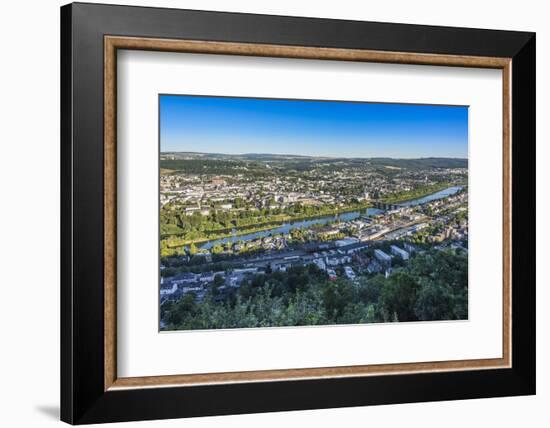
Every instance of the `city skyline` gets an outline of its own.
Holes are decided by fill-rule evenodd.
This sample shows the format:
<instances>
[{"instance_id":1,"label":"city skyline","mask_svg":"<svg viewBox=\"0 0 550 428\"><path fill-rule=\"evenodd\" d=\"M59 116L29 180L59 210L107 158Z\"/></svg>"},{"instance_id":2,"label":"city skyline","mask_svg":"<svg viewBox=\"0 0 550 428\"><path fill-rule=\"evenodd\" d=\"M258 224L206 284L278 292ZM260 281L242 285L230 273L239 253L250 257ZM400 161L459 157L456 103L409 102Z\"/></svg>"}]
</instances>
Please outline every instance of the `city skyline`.
<instances>
[{"instance_id":1,"label":"city skyline","mask_svg":"<svg viewBox=\"0 0 550 428\"><path fill-rule=\"evenodd\" d=\"M435 157L468 158L468 107L338 101L329 101L174 95L159 95L160 138L161 152L185 152L234 155L253 154L264 154L340 158L431 158Z\"/></svg>"}]
</instances>

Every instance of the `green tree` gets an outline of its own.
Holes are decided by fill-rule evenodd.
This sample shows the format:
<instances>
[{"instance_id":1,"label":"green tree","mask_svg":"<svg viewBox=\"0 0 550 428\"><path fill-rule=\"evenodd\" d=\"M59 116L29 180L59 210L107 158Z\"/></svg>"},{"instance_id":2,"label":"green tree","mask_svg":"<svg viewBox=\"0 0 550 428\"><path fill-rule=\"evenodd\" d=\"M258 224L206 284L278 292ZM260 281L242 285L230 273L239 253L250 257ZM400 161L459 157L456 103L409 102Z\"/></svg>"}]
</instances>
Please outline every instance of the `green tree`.
<instances>
[{"instance_id":1,"label":"green tree","mask_svg":"<svg viewBox=\"0 0 550 428\"><path fill-rule=\"evenodd\" d=\"M353 286L348 281L341 279L340 280L325 283L323 290L323 299L326 312L329 319L336 321L339 316L341 316L347 304L354 301L354 293Z\"/></svg>"},{"instance_id":2,"label":"green tree","mask_svg":"<svg viewBox=\"0 0 550 428\"><path fill-rule=\"evenodd\" d=\"M219 254L223 252L224 250L224 249L221 245L217 244L213 246L211 250L212 254Z\"/></svg>"},{"instance_id":3,"label":"green tree","mask_svg":"<svg viewBox=\"0 0 550 428\"><path fill-rule=\"evenodd\" d=\"M225 281L223 276L219 274L216 274L212 283L210 284L209 289L212 296L219 296L220 292L219 288L223 285Z\"/></svg>"},{"instance_id":4,"label":"green tree","mask_svg":"<svg viewBox=\"0 0 550 428\"><path fill-rule=\"evenodd\" d=\"M381 292L380 301L381 305L388 313L393 315L395 313L400 321L407 321L416 320L416 316L414 312L414 305L418 288L418 284L412 276L405 272L401 271L393 274L388 278Z\"/></svg>"},{"instance_id":5,"label":"green tree","mask_svg":"<svg viewBox=\"0 0 550 428\"><path fill-rule=\"evenodd\" d=\"M194 293L188 293L178 300L175 304L171 302L163 305L163 310L164 314L163 318L169 325L178 326L185 322L185 319L192 318L196 311L197 307L196 302L195 304L196 297Z\"/></svg>"},{"instance_id":6,"label":"green tree","mask_svg":"<svg viewBox=\"0 0 550 428\"><path fill-rule=\"evenodd\" d=\"M414 308L415 313L419 320L427 321L436 320L443 320L456 318L453 312L453 295L451 287L447 285L430 281L419 290L416 302Z\"/></svg>"},{"instance_id":7,"label":"green tree","mask_svg":"<svg viewBox=\"0 0 550 428\"><path fill-rule=\"evenodd\" d=\"M360 300L366 303L377 303L380 297L381 292L384 287L385 279L383 275L379 274L369 279L361 278L359 282L359 288L358 293Z\"/></svg>"},{"instance_id":8,"label":"green tree","mask_svg":"<svg viewBox=\"0 0 550 428\"><path fill-rule=\"evenodd\" d=\"M370 304L367 306L365 322L370 323L377 322L378 320L376 312L375 305L374 304Z\"/></svg>"}]
</instances>

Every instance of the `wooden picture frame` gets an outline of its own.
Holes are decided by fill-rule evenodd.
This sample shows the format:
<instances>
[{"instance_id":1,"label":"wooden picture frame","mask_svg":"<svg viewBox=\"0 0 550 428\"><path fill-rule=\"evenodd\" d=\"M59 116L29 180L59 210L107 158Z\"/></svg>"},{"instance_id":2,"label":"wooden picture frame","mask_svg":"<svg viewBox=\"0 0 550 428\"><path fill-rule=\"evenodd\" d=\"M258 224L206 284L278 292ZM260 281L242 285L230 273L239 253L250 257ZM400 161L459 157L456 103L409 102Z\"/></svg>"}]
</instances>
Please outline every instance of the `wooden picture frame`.
<instances>
[{"instance_id":1,"label":"wooden picture frame","mask_svg":"<svg viewBox=\"0 0 550 428\"><path fill-rule=\"evenodd\" d=\"M535 34L529 33L359 22L86 4L72 4L61 8L62 99L62 267L61 323L62 335L62 420L71 423L88 423L391 403L529 394L535 391L535 301L534 260ZM503 77L503 290L503 358L395 364L123 378L116 375L116 49L374 62L502 69Z\"/></svg>"}]
</instances>

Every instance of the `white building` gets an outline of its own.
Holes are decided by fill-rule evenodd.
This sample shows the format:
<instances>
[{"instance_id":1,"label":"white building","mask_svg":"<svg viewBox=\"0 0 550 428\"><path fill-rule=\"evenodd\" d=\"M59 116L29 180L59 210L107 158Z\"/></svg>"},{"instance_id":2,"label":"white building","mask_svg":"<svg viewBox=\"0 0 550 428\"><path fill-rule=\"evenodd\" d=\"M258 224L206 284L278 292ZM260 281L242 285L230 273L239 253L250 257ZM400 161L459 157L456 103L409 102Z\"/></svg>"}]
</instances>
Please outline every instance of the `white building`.
<instances>
[{"instance_id":1,"label":"white building","mask_svg":"<svg viewBox=\"0 0 550 428\"><path fill-rule=\"evenodd\" d=\"M409 258L409 253L406 251L400 248L395 245L391 245L390 249L391 249L392 254L400 256L403 260L408 260Z\"/></svg>"},{"instance_id":2,"label":"white building","mask_svg":"<svg viewBox=\"0 0 550 428\"><path fill-rule=\"evenodd\" d=\"M177 284L174 283L172 287L173 288L161 288L160 292L161 296L166 295L170 295L174 294L177 290L178 288Z\"/></svg>"},{"instance_id":3,"label":"white building","mask_svg":"<svg viewBox=\"0 0 550 428\"><path fill-rule=\"evenodd\" d=\"M421 230L427 227L428 227L428 223L421 223L416 225L415 225L410 228L411 231L414 232Z\"/></svg>"},{"instance_id":4,"label":"white building","mask_svg":"<svg viewBox=\"0 0 550 428\"><path fill-rule=\"evenodd\" d=\"M344 268L345 274L350 280L354 280L356 277L356 275L352 268L349 266L345 266Z\"/></svg>"},{"instance_id":5,"label":"white building","mask_svg":"<svg viewBox=\"0 0 550 428\"><path fill-rule=\"evenodd\" d=\"M379 262L388 264L391 263L392 257L383 251L379 249L375 249L374 252L375 257Z\"/></svg>"},{"instance_id":6,"label":"white building","mask_svg":"<svg viewBox=\"0 0 550 428\"><path fill-rule=\"evenodd\" d=\"M250 274L259 272L257 267L251 267L249 268L243 268L235 269L234 268L233 273L238 274Z\"/></svg>"},{"instance_id":7,"label":"white building","mask_svg":"<svg viewBox=\"0 0 550 428\"><path fill-rule=\"evenodd\" d=\"M320 258L318 258L313 260L313 263L317 265L318 268L322 270L326 270L326 263Z\"/></svg>"},{"instance_id":8,"label":"white building","mask_svg":"<svg viewBox=\"0 0 550 428\"><path fill-rule=\"evenodd\" d=\"M417 248L413 245L409 243L405 242L404 245L405 250L409 252L409 253L413 253L416 249Z\"/></svg>"},{"instance_id":9,"label":"white building","mask_svg":"<svg viewBox=\"0 0 550 428\"><path fill-rule=\"evenodd\" d=\"M335 245L338 247L346 246L354 244L360 241L359 240L358 238L357 238L350 237L335 241Z\"/></svg>"}]
</instances>

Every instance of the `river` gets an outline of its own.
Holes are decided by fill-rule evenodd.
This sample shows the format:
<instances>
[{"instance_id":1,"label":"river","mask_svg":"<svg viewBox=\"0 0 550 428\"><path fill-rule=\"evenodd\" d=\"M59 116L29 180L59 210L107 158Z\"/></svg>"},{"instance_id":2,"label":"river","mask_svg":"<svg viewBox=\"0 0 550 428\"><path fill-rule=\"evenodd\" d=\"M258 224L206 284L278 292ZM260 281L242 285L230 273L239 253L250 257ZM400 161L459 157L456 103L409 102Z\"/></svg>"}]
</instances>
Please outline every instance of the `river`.
<instances>
[{"instance_id":1,"label":"river","mask_svg":"<svg viewBox=\"0 0 550 428\"><path fill-rule=\"evenodd\" d=\"M287 234L292 230L311 226L317 224L326 224L337 220L344 221L350 221L358 218L362 216L369 216L379 214L384 211L376 208L368 208L360 211L353 211L340 214L316 218L285 223L279 226L266 230L240 235L235 234L229 237L209 241L197 246L201 249L209 249L219 244L223 245L228 242L234 243L240 241L247 241L279 234ZM463 186L453 186L435 193L416 199L395 204L401 206L414 206L450 196L462 190Z\"/></svg>"},{"instance_id":2,"label":"river","mask_svg":"<svg viewBox=\"0 0 550 428\"><path fill-rule=\"evenodd\" d=\"M414 206L423 204L435 200L444 198L452 195L458 192L463 189L463 186L453 186L432 194L416 199L411 200L402 202L396 205L403 206Z\"/></svg>"}]
</instances>

